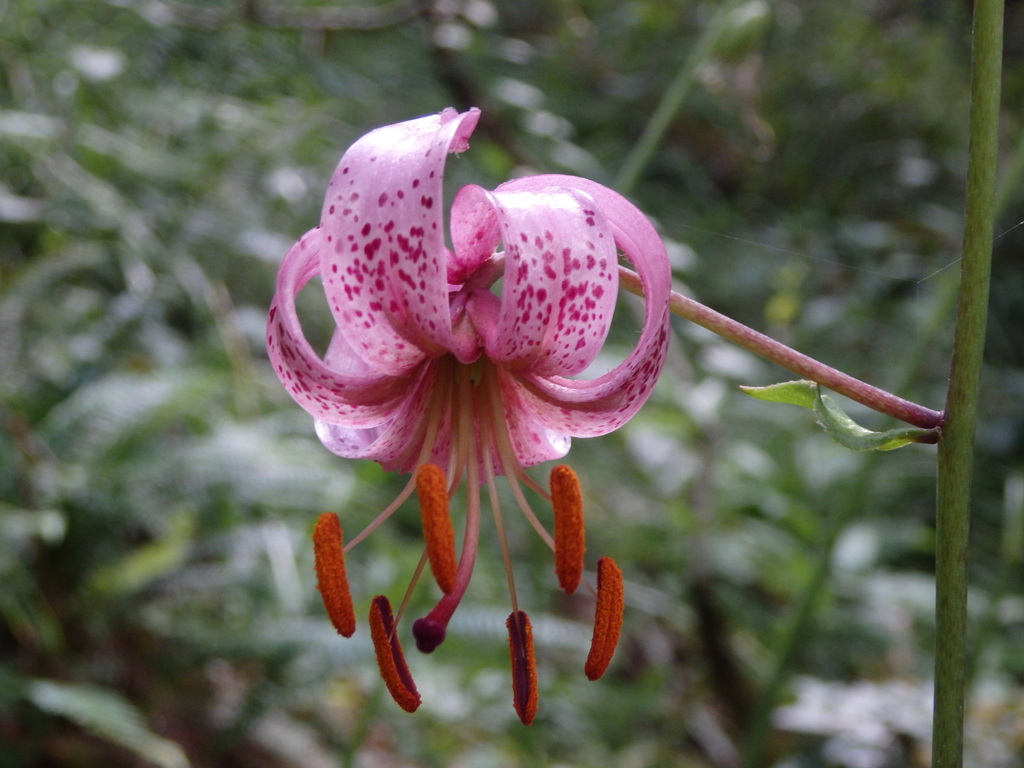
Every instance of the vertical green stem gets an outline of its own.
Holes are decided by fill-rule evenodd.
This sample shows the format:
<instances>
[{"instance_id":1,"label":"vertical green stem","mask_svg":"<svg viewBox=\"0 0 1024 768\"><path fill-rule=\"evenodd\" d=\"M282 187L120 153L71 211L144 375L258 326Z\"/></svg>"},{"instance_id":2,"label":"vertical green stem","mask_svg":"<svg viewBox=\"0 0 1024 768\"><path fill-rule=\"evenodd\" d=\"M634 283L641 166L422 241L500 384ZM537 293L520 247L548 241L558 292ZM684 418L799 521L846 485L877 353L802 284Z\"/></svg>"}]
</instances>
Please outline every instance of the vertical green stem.
<instances>
[{"instance_id":1,"label":"vertical green stem","mask_svg":"<svg viewBox=\"0 0 1024 768\"><path fill-rule=\"evenodd\" d=\"M1002 53L1002 0L975 0L969 149L963 254L955 336L943 434L938 451L936 543L936 646L932 768L958 768L962 766L966 665L967 550L975 426L987 314L991 260Z\"/></svg>"}]
</instances>

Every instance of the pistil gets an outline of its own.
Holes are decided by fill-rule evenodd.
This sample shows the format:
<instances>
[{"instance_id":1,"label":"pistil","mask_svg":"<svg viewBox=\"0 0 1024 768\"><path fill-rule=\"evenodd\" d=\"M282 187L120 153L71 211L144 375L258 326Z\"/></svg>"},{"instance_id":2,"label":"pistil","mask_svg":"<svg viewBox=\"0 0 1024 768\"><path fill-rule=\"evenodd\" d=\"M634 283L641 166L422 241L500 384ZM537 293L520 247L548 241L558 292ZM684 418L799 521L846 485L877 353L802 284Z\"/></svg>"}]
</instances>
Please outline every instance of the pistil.
<instances>
[{"instance_id":1,"label":"pistil","mask_svg":"<svg viewBox=\"0 0 1024 768\"><path fill-rule=\"evenodd\" d=\"M457 366L455 370L456 379L454 388L455 400L451 405L453 438L456 442L452 449L457 463L453 470L457 478L465 471L466 478L467 517L462 549L452 587L429 613L413 623L412 631L418 650L430 654L444 641L448 624L467 589L475 562L479 536L480 506L479 457L484 456L488 443L484 436L477 436L474 426L479 423L473 369L469 366Z\"/></svg>"},{"instance_id":2,"label":"pistil","mask_svg":"<svg viewBox=\"0 0 1024 768\"><path fill-rule=\"evenodd\" d=\"M474 565L479 535L480 510L479 501L479 488L476 484L476 467L471 467L469 473L470 479L467 483L467 521L462 550L455 576L455 580L452 590L444 595L431 611L425 616L413 622L412 631L417 647L422 652L431 654L445 639L447 626L468 587Z\"/></svg>"}]
</instances>

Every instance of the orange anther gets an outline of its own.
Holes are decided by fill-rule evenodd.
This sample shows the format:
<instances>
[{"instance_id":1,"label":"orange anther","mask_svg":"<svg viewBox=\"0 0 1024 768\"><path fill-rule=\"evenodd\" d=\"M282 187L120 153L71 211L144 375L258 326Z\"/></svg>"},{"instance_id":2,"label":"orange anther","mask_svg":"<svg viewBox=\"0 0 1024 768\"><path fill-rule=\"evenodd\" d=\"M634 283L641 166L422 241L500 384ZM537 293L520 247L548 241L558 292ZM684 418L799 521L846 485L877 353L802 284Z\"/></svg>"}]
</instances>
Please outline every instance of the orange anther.
<instances>
[{"instance_id":1,"label":"orange anther","mask_svg":"<svg viewBox=\"0 0 1024 768\"><path fill-rule=\"evenodd\" d=\"M604 674L614 654L621 630L624 610L624 591L621 571L611 558L603 557L598 562L597 585L597 599L595 613L595 621L591 647L585 666L585 673L589 680L596 680Z\"/></svg>"},{"instance_id":2,"label":"orange anther","mask_svg":"<svg viewBox=\"0 0 1024 768\"><path fill-rule=\"evenodd\" d=\"M447 489L447 481L441 468L434 464L424 464L417 471L416 482L427 553L432 572L438 585L446 595L455 588L457 567L454 534L449 511L449 499Z\"/></svg>"},{"instance_id":3,"label":"orange anther","mask_svg":"<svg viewBox=\"0 0 1024 768\"><path fill-rule=\"evenodd\" d=\"M408 712L414 712L419 707L421 700L404 657L400 643L394 631L394 621L390 603L385 596L376 596L372 602L370 616L371 637L381 675L392 697L401 708Z\"/></svg>"},{"instance_id":4,"label":"orange anther","mask_svg":"<svg viewBox=\"0 0 1024 768\"><path fill-rule=\"evenodd\" d=\"M351 637L355 630L355 616L345 568L343 542L343 534L338 517L333 513L322 513L316 522L313 533L315 568L317 579L317 586L330 619L337 632L346 637Z\"/></svg>"},{"instance_id":5,"label":"orange anther","mask_svg":"<svg viewBox=\"0 0 1024 768\"><path fill-rule=\"evenodd\" d=\"M513 702L515 710L523 724L528 725L534 720L538 706L538 692L537 675L531 624L526 613L520 611L511 613L506 622L506 626L508 630L513 682Z\"/></svg>"},{"instance_id":6,"label":"orange anther","mask_svg":"<svg viewBox=\"0 0 1024 768\"><path fill-rule=\"evenodd\" d=\"M582 495L578 478L570 467L560 464L552 470L550 478L551 495L554 517L554 539L555 569L559 584L564 591L571 594L578 587L584 567L585 537Z\"/></svg>"}]
</instances>

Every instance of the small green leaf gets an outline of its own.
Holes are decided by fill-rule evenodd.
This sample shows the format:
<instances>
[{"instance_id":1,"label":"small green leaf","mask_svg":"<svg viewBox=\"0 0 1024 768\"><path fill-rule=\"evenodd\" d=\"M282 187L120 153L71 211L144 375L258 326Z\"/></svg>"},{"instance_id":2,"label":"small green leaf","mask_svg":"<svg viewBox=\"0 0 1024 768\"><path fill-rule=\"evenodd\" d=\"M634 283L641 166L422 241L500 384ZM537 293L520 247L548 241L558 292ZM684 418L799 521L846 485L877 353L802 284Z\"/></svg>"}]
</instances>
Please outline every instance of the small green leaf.
<instances>
[{"instance_id":1,"label":"small green leaf","mask_svg":"<svg viewBox=\"0 0 1024 768\"><path fill-rule=\"evenodd\" d=\"M895 449L911 443L937 443L937 433L935 429L901 428L880 432L871 431L855 423L830 396L821 394L821 386L810 380L796 380L761 387L741 386L742 391L759 400L797 405L815 410L818 422L828 435L841 445L854 451L886 451Z\"/></svg>"},{"instance_id":2,"label":"small green leaf","mask_svg":"<svg viewBox=\"0 0 1024 768\"><path fill-rule=\"evenodd\" d=\"M900 428L879 432L869 430L854 422L830 396L820 394L820 389L814 404L814 409L818 422L829 436L841 445L855 451L889 451L911 443L936 443L937 434L935 430L915 428Z\"/></svg>"},{"instance_id":3,"label":"small green leaf","mask_svg":"<svg viewBox=\"0 0 1024 768\"><path fill-rule=\"evenodd\" d=\"M819 386L815 382L807 380L796 380L758 387L748 386L739 387L743 392L757 399L769 402L776 402L796 405L807 408L814 408Z\"/></svg>"}]
</instances>

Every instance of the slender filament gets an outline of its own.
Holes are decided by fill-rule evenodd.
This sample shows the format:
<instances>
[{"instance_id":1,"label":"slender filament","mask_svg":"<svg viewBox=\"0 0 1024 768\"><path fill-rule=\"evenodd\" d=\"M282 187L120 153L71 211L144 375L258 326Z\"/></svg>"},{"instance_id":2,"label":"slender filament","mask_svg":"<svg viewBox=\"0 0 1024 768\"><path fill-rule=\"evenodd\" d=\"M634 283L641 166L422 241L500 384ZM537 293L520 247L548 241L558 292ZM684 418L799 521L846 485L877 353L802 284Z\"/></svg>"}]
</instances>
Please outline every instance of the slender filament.
<instances>
[{"instance_id":1,"label":"slender filament","mask_svg":"<svg viewBox=\"0 0 1024 768\"><path fill-rule=\"evenodd\" d=\"M485 465L489 471L487 473L487 480L488 492L494 518L496 530L505 570L513 614L517 614L519 610L511 558L504 526L494 474L489 465Z\"/></svg>"},{"instance_id":2,"label":"slender filament","mask_svg":"<svg viewBox=\"0 0 1024 768\"><path fill-rule=\"evenodd\" d=\"M494 444L501 468L517 503L527 520L537 533L550 549L554 550L554 540L538 519L526 499L518 481L522 482L546 499L550 499L549 494L534 481L522 468L516 456L507 427L503 419L493 430ZM488 367L485 371L486 390L490 399L490 412L494 414L496 420L503 414L499 383L496 373Z\"/></svg>"},{"instance_id":3,"label":"slender filament","mask_svg":"<svg viewBox=\"0 0 1024 768\"><path fill-rule=\"evenodd\" d=\"M394 622L395 628L399 624L426 565L428 560L428 555L426 549L422 553L397 610L394 614Z\"/></svg>"}]
</instances>

